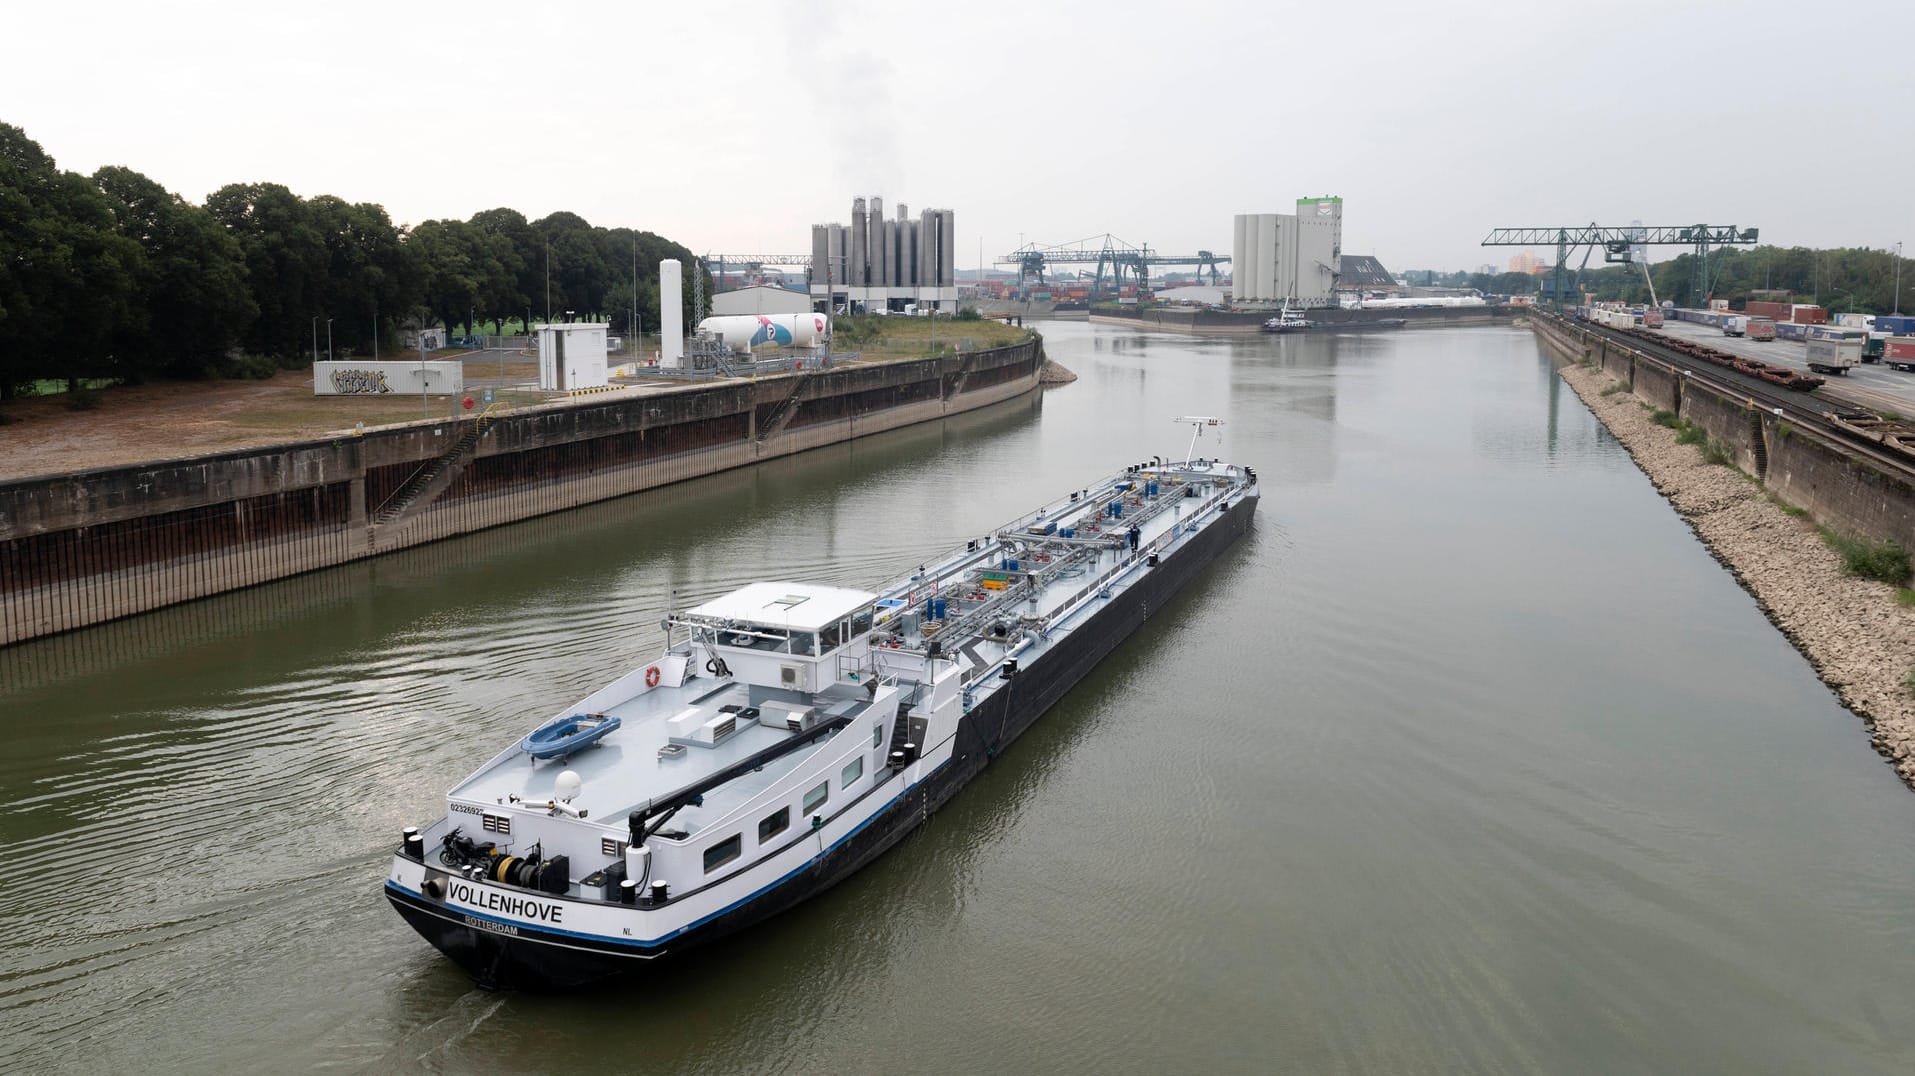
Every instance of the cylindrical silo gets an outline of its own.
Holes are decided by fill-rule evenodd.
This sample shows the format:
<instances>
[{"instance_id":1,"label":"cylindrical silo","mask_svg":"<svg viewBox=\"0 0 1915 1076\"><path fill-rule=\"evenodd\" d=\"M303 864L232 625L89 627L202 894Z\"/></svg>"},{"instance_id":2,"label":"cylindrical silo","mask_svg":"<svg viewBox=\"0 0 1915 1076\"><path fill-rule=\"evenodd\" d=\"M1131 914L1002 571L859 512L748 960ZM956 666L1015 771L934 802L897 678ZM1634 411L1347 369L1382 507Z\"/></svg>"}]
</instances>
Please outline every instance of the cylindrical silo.
<instances>
[{"instance_id":1,"label":"cylindrical silo","mask_svg":"<svg viewBox=\"0 0 1915 1076\"><path fill-rule=\"evenodd\" d=\"M872 196L869 201L870 208L867 223L867 259L869 267L867 281L871 287L885 287L883 249L883 224L884 218L882 197Z\"/></svg>"},{"instance_id":2,"label":"cylindrical silo","mask_svg":"<svg viewBox=\"0 0 1915 1076\"><path fill-rule=\"evenodd\" d=\"M919 228L917 221L900 221L900 266L903 274L902 285L906 287L916 287L920 283L917 271L919 254L918 252Z\"/></svg>"},{"instance_id":3,"label":"cylindrical silo","mask_svg":"<svg viewBox=\"0 0 1915 1076\"><path fill-rule=\"evenodd\" d=\"M954 210L940 210L939 245L940 266L938 287L951 288L955 287L955 253Z\"/></svg>"},{"instance_id":4,"label":"cylindrical silo","mask_svg":"<svg viewBox=\"0 0 1915 1076\"><path fill-rule=\"evenodd\" d=\"M865 200L858 196L853 203L848 254L847 285L860 288L866 285L867 245L866 238L867 218Z\"/></svg>"},{"instance_id":5,"label":"cylindrical silo","mask_svg":"<svg viewBox=\"0 0 1915 1076\"><path fill-rule=\"evenodd\" d=\"M936 235L937 229L937 214L935 210L926 210L920 213L918 243L918 287L923 288L936 287L936 265L935 254L937 247Z\"/></svg>"},{"instance_id":6,"label":"cylindrical silo","mask_svg":"<svg viewBox=\"0 0 1915 1076\"><path fill-rule=\"evenodd\" d=\"M897 287L899 277L897 258L897 226L894 220L886 219L882 225L882 234L884 269L884 282L887 287Z\"/></svg>"},{"instance_id":7,"label":"cylindrical silo","mask_svg":"<svg viewBox=\"0 0 1915 1076\"><path fill-rule=\"evenodd\" d=\"M828 225L828 238L827 245L829 258L827 278L834 289L846 285L845 241L845 228L839 224Z\"/></svg>"},{"instance_id":8,"label":"cylindrical silo","mask_svg":"<svg viewBox=\"0 0 1915 1076\"><path fill-rule=\"evenodd\" d=\"M683 350L682 267L677 259L664 259L659 266L661 365L668 368L681 367Z\"/></svg>"},{"instance_id":9,"label":"cylindrical silo","mask_svg":"<svg viewBox=\"0 0 1915 1076\"><path fill-rule=\"evenodd\" d=\"M1277 265L1277 213L1261 213L1256 220L1256 298L1261 299L1283 299L1283 285L1289 283L1282 266Z\"/></svg>"},{"instance_id":10,"label":"cylindrical silo","mask_svg":"<svg viewBox=\"0 0 1915 1076\"><path fill-rule=\"evenodd\" d=\"M1243 283L1242 295L1245 299L1254 301L1263 298L1260 288L1261 268L1261 249L1259 244L1261 216L1254 214L1244 216L1246 255L1241 271Z\"/></svg>"},{"instance_id":11,"label":"cylindrical silo","mask_svg":"<svg viewBox=\"0 0 1915 1076\"><path fill-rule=\"evenodd\" d=\"M829 251L829 226L822 224L815 224L812 230L812 258L808 279L812 285L823 285L827 282Z\"/></svg>"},{"instance_id":12,"label":"cylindrical silo","mask_svg":"<svg viewBox=\"0 0 1915 1076\"><path fill-rule=\"evenodd\" d=\"M1245 299L1243 288L1244 279L1246 224L1246 215L1238 214L1233 219L1232 274L1232 286L1231 297L1235 300Z\"/></svg>"}]
</instances>

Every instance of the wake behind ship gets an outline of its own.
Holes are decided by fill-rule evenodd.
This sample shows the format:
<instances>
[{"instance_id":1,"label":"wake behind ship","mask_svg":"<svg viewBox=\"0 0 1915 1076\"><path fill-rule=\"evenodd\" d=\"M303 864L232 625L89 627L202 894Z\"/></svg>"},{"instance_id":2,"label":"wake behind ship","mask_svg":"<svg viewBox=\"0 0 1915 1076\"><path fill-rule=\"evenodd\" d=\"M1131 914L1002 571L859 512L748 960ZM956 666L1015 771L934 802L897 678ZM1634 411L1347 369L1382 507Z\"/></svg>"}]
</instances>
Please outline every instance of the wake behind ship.
<instances>
[{"instance_id":1,"label":"wake behind ship","mask_svg":"<svg viewBox=\"0 0 1915 1076\"><path fill-rule=\"evenodd\" d=\"M672 957L770 916L833 885L894 844L978 773L1112 649L1249 528L1260 495L1253 469L1200 459L1141 464L1036 510L874 592L790 582L758 582L666 619L665 653L565 710L492 759L447 794L447 817L406 833L385 880L386 895L407 922L484 986L542 989L572 988Z\"/></svg>"}]
</instances>

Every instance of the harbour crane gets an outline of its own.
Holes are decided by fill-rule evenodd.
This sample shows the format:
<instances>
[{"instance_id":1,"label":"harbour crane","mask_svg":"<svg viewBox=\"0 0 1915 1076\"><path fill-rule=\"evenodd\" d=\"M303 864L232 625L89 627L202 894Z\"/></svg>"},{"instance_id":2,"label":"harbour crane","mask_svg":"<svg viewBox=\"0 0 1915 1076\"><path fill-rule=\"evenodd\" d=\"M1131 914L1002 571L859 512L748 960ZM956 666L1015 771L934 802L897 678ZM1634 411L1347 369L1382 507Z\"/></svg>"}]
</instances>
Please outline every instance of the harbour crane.
<instances>
[{"instance_id":1,"label":"harbour crane","mask_svg":"<svg viewBox=\"0 0 1915 1076\"><path fill-rule=\"evenodd\" d=\"M1655 245L1691 245L1697 257L1696 293L1699 301L1706 302L1713 289L1715 269L1711 269L1710 251L1736 245L1755 245L1760 229L1701 224L1669 227L1634 225L1623 227L1604 227L1593 223L1587 226L1538 228L1496 228L1482 241L1482 246L1555 246L1554 287L1556 305L1562 307L1569 256L1578 249L1585 248L1584 265L1593 250L1602 249L1606 263L1630 263L1634 260L1632 247Z\"/></svg>"},{"instance_id":2,"label":"harbour crane","mask_svg":"<svg viewBox=\"0 0 1915 1076\"><path fill-rule=\"evenodd\" d=\"M1146 244L1132 245L1108 233L1069 243L1047 246L1031 243L996 259L995 265L1017 268L1020 288L1031 278L1043 284L1047 267L1061 265L1095 265L1093 294L1105 294L1105 273L1109 271L1113 288L1121 287L1126 272L1134 277L1140 290L1148 287L1151 265L1195 265L1200 278L1207 268L1213 285L1220 281L1220 264L1230 262L1230 257L1202 249L1193 255L1168 255L1153 251Z\"/></svg>"}]
</instances>

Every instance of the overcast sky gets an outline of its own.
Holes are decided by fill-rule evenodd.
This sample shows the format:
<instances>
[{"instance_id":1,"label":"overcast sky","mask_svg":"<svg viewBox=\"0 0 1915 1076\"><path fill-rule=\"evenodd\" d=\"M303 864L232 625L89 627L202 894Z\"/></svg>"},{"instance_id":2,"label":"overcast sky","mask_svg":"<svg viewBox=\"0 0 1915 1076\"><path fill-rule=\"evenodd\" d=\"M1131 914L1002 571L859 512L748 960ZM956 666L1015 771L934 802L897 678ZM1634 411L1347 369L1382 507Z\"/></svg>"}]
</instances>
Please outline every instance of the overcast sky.
<instances>
[{"instance_id":1,"label":"overcast sky","mask_svg":"<svg viewBox=\"0 0 1915 1076\"><path fill-rule=\"evenodd\" d=\"M382 203L401 224L509 205L533 218L564 208L601 225L649 228L701 252L808 252L810 223L846 220L853 194L955 211L961 269L1030 241L1057 243L1106 232L1166 252L1229 251L1234 213L1291 212L1299 195L1343 195L1346 252L1378 254L1389 268L1465 268L1510 257L1477 245L1492 226L1735 223L1783 245L1915 245L1914 62L1904 52L1915 22L1906 3L1349 3L830 3L802 0L755 3L242 3L238 2L9 4L0 119L23 128L70 171L125 163L197 202L229 181L278 181L300 193Z\"/></svg>"}]
</instances>

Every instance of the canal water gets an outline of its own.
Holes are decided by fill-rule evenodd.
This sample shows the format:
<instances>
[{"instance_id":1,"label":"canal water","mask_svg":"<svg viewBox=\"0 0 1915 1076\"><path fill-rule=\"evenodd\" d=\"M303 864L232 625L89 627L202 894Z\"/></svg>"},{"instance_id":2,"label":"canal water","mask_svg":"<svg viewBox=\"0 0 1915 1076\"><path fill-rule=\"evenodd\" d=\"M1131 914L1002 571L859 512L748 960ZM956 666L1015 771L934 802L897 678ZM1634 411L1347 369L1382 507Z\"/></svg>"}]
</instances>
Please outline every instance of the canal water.
<instances>
[{"instance_id":1,"label":"canal water","mask_svg":"<svg viewBox=\"0 0 1915 1076\"><path fill-rule=\"evenodd\" d=\"M1864 733L1555 376L1526 331L1490 328L1276 339L1204 339L1066 322L1044 325L1050 354L1080 374L1077 383L990 410L0 652L0 1056L19 1069L111 1071L1258 1072L1907 1072L1915 1068L1915 799L1868 749ZM1254 532L1119 650L923 831L829 894L661 975L586 997L480 993L391 913L378 889L400 827L430 817L455 779L561 706L649 655L661 613L761 577L870 584L1127 462L1186 449L1182 413L1223 415L1225 437L1196 447L1259 467L1265 492Z\"/></svg>"}]
</instances>

